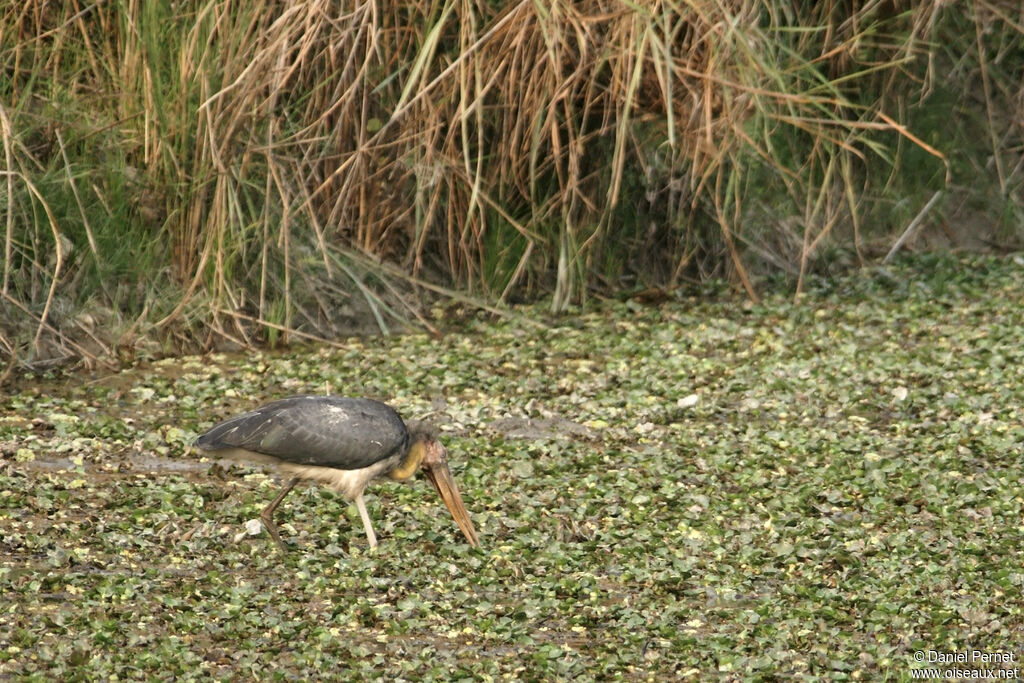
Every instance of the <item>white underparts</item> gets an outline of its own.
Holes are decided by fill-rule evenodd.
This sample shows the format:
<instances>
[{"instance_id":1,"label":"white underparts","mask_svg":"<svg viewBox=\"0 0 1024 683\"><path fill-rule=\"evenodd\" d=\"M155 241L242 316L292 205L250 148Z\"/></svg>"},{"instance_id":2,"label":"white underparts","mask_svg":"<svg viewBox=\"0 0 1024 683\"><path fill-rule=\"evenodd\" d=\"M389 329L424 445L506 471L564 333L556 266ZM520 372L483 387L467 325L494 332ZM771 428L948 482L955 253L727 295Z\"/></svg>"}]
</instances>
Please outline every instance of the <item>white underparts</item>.
<instances>
[{"instance_id":1,"label":"white underparts","mask_svg":"<svg viewBox=\"0 0 1024 683\"><path fill-rule=\"evenodd\" d=\"M337 491L347 500L351 501L361 494L370 481L379 477L390 467L390 463L382 461L365 468L357 470L341 470L332 468L288 463L281 463L277 466L284 473L325 484Z\"/></svg>"},{"instance_id":2,"label":"white underparts","mask_svg":"<svg viewBox=\"0 0 1024 683\"><path fill-rule=\"evenodd\" d=\"M325 484L341 494L345 499L351 501L361 494L369 482L383 475L395 465L395 458L387 458L362 469L348 470L285 462L275 457L239 448L229 448L215 451L211 454L241 462L268 465L274 467L284 474Z\"/></svg>"}]
</instances>

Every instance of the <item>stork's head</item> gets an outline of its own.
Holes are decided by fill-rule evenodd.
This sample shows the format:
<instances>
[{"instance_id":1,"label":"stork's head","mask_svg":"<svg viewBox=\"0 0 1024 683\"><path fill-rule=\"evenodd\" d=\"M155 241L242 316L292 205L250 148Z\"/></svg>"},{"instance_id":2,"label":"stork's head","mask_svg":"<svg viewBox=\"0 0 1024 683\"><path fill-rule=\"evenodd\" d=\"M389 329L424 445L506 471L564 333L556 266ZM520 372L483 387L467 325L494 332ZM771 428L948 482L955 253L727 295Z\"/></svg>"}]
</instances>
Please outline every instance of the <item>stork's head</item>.
<instances>
[{"instance_id":1,"label":"stork's head","mask_svg":"<svg viewBox=\"0 0 1024 683\"><path fill-rule=\"evenodd\" d=\"M405 462L388 475L396 479L405 479L412 475L417 467L421 467L440 496L469 543L476 548L480 545L475 531L447 463L447 450L432 432L422 428L413 429L411 435L412 444Z\"/></svg>"}]
</instances>

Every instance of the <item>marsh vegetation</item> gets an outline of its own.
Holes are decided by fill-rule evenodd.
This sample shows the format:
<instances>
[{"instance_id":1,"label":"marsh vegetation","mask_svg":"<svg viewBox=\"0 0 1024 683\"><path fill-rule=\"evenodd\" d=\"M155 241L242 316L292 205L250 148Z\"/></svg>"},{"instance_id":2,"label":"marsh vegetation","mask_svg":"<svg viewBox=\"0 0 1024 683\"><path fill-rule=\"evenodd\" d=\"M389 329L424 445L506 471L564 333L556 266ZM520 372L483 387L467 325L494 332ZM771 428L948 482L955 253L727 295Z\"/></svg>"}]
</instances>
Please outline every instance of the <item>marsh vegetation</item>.
<instances>
[{"instance_id":1,"label":"marsh vegetation","mask_svg":"<svg viewBox=\"0 0 1024 683\"><path fill-rule=\"evenodd\" d=\"M0 400L0 674L28 680L318 678L326 673L421 680L495 679L908 680L916 649L1020 651L1024 619L1024 498L1024 376L1024 264L1017 260L945 258L894 264L869 275L810 281L804 298L794 305L787 286L751 305L726 292L703 292L651 307L631 301L591 305L537 327L510 318L470 319L444 336L354 339L329 347L172 359L123 371L30 384ZM261 471L202 459L189 443L211 424L272 397L326 391L384 398L406 415L438 423L483 547L469 547L427 484L371 486L368 501L382 545L370 553L355 510L328 490L300 487L283 504L279 521L290 552L283 556L253 521L278 485ZM517 308L515 314L543 320L543 309Z\"/></svg>"}]
</instances>

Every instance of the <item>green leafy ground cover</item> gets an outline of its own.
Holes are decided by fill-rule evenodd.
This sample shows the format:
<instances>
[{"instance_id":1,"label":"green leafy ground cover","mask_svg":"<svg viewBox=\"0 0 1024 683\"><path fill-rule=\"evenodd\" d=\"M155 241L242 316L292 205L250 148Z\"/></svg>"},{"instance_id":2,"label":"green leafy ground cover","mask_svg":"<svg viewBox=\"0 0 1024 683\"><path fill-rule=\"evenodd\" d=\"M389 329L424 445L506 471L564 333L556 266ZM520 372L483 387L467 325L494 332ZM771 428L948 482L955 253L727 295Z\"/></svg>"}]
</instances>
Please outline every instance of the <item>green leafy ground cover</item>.
<instances>
[{"instance_id":1,"label":"green leafy ground cover","mask_svg":"<svg viewBox=\"0 0 1024 683\"><path fill-rule=\"evenodd\" d=\"M658 307L609 302L535 327L508 320L469 320L438 341L426 336L353 340L339 348L166 360L114 376L30 385L0 402L0 676L42 681L150 678L279 680L379 676L412 680L543 679L910 679L917 651L1005 651L1024 659L1024 418L1024 264L1019 260L937 257L816 285L795 305L784 289L753 306L727 295L684 297ZM369 552L355 510L324 488L300 487L278 513L289 553L280 556L266 534L248 535L246 525L273 496L277 481L258 470L203 461L187 444L218 419L279 396L326 391L386 398L409 417L429 416L443 427L455 473L484 547L469 548L429 486L379 483L367 499L382 546Z\"/></svg>"}]
</instances>

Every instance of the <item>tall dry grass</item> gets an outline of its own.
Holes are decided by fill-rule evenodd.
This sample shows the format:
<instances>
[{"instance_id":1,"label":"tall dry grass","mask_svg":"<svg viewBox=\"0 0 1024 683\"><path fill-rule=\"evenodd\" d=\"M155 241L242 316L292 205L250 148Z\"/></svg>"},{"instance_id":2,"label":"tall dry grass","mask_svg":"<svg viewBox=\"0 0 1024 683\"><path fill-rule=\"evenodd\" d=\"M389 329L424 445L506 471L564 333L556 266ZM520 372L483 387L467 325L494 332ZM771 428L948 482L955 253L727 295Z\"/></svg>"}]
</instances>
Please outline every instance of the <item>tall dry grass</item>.
<instances>
[{"instance_id":1,"label":"tall dry grass","mask_svg":"<svg viewBox=\"0 0 1024 683\"><path fill-rule=\"evenodd\" d=\"M11 358L112 357L229 341L242 345L285 337L331 339L367 318L386 332L417 316L420 287L481 303L544 295L559 312L594 290L670 285L694 278L726 276L757 298L751 267L789 271L801 282L827 248L845 248L862 260L869 240L899 231L936 191L955 189L957 172L984 154L995 160L996 182L1012 211L1020 205L1022 10L1015 2L923 3L872 0L797 4L760 0L520 2L494 4L447 0L389 3L226 1L63 3L32 0L0 10L0 134L5 200L0 202L4 247L0 349ZM972 157L958 167L941 121L915 129L924 108L968 96L979 102L985 136L968 135ZM892 208L910 197L905 219Z\"/></svg>"}]
</instances>

